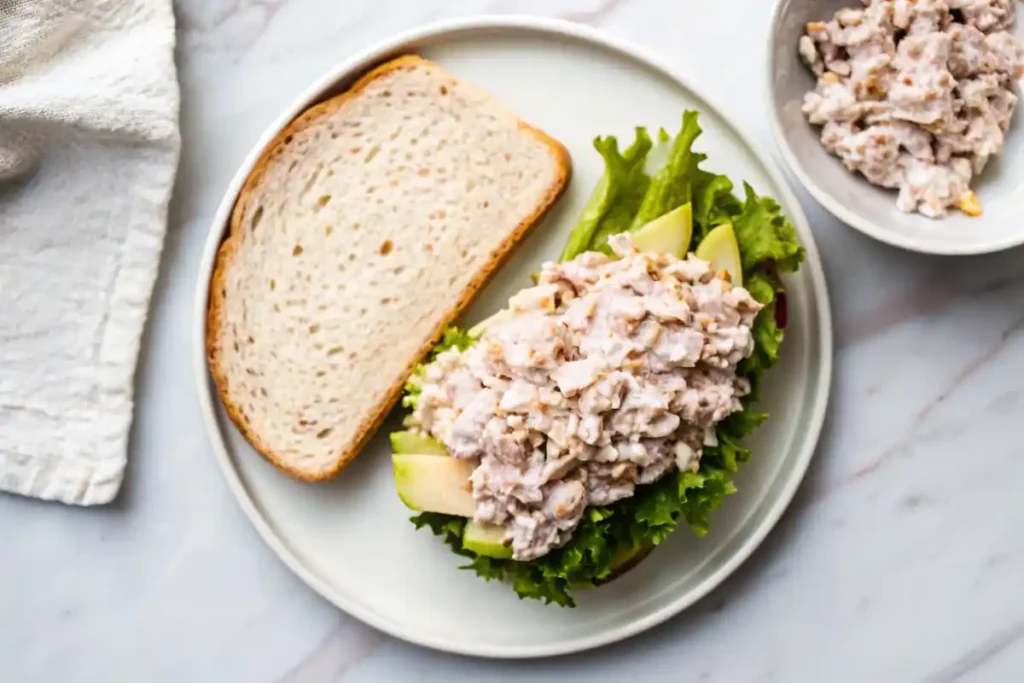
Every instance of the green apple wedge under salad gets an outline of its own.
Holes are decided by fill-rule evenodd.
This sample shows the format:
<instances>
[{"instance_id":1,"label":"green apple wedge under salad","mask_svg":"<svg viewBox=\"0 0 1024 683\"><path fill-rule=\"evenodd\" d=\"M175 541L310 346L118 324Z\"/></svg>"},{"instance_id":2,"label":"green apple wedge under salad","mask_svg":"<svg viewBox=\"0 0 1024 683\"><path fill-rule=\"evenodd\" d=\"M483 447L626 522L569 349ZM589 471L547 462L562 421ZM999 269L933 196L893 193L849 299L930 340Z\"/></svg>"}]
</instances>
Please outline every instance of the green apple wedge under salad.
<instances>
[{"instance_id":1,"label":"green apple wedge under salad","mask_svg":"<svg viewBox=\"0 0 1024 683\"><path fill-rule=\"evenodd\" d=\"M512 296L505 308L469 330L451 327L406 384L402 405L410 411L402 431L391 434L395 485L402 502L419 513L411 521L438 534L480 577L507 581L519 596L573 607L573 591L605 583L636 564L683 522L699 535L707 534L711 514L735 488L733 477L751 454L741 443L769 416L756 406L762 375L778 360L786 314L780 272L795 272L804 257L793 228L772 199L758 196L748 184L740 200L728 178L700 168L706 156L691 149L700 132L697 112L687 111L674 139L662 130L657 145L642 127L622 152L615 137L598 138L594 144L606 167L558 261L542 264L533 284ZM666 161L655 172L648 171L650 151L657 148Z\"/></svg>"}]
</instances>

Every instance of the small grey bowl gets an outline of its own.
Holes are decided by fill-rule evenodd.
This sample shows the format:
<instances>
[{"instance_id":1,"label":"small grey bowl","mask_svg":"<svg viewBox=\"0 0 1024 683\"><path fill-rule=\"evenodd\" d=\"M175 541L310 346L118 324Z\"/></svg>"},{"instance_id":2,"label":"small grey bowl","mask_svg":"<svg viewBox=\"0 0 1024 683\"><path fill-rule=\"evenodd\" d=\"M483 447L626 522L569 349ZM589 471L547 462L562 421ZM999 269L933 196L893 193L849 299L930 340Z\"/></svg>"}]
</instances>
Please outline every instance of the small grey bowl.
<instances>
[{"instance_id":1,"label":"small grey bowl","mask_svg":"<svg viewBox=\"0 0 1024 683\"><path fill-rule=\"evenodd\" d=\"M1019 105L1007 137L1003 155L991 161L983 173L972 185L983 205L984 215L972 218L955 211L943 219L934 220L915 214L906 214L896 208L896 191L871 186L861 175L849 172L837 158L829 154L820 143L820 128L809 124L801 112L802 96L814 87L815 79L798 56L797 43L808 21L828 21L842 7L861 7L859 0L776 0L768 42L768 113L769 123L781 154L792 172L816 200L840 220L875 239L913 251L938 254L972 254L999 251L1024 243L1024 101ZM1024 40L1024 14L1023 10L1011 30L1019 40Z\"/></svg>"}]
</instances>

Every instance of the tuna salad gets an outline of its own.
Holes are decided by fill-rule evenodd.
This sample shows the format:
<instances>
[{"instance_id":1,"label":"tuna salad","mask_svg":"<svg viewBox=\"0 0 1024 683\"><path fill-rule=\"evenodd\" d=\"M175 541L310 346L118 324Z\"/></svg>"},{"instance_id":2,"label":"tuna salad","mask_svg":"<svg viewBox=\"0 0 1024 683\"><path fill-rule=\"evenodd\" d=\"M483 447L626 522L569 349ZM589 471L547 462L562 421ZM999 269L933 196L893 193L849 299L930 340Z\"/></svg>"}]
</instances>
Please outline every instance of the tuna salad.
<instances>
[{"instance_id":1,"label":"tuna salad","mask_svg":"<svg viewBox=\"0 0 1024 683\"><path fill-rule=\"evenodd\" d=\"M981 215L981 205L970 186L994 155L1001 154L1018 99L1014 87L1024 73L1024 46L1008 32L1016 13L1016 0L862 0L865 7L841 9L830 22L810 22L799 42L799 54L817 77L816 88L805 96L802 110L811 124L822 125L821 140L827 150L841 159L850 171L860 172L871 184L899 190L897 205L902 211L939 219L953 206L972 216Z\"/></svg>"},{"instance_id":2,"label":"tuna salad","mask_svg":"<svg viewBox=\"0 0 1024 683\"><path fill-rule=\"evenodd\" d=\"M737 375L736 368L753 351L752 323L762 307L746 290L715 274L706 260L639 253L626 233L610 240L614 257L590 251L569 262L544 264L537 285L519 292L510 302L511 316L489 327L476 344L466 350L452 349L439 354L427 368L411 423L445 445L452 456L473 462L474 521L505 527L516 560L531 560L568 541L588 506L604 506L633 495L636 486L657 481L673 467L696 471L703 447L717 445L715 425L742 407L739 399L750 392L749 380Z\"/></svg>"},{"instance_id":3,"label":"tuna salad","mask_svg":"<svg viewBox=\"0 0 1024 683\"><path fill-rule=\"evenodd\" d=\"M634 142L621 152L615 137L597 138L594 145L605 161L605 173L591 195L558 261L543 264L531 283L509 299L507 307L469 330L451 326L407 382L401 404L408 409L403 430L390 434L396 494L416 514L411 521L442 538L476 575L509 584L520 596L573 607L575 590L604 584L638 563L680 525L704 536L713 513L736 488L732 478L751 454L743 441L769 416L756 408L764 373L778 361L786 318L782 274L796 271L805 254L777 203L744 184L741 199L728 178L701 168L706 157L691 148L701 132L696 112L685 112L678 134L659 136L661 168L647 172L648 154L656 145L644 128L637 128Z\"/></svg>"}]
</instances>

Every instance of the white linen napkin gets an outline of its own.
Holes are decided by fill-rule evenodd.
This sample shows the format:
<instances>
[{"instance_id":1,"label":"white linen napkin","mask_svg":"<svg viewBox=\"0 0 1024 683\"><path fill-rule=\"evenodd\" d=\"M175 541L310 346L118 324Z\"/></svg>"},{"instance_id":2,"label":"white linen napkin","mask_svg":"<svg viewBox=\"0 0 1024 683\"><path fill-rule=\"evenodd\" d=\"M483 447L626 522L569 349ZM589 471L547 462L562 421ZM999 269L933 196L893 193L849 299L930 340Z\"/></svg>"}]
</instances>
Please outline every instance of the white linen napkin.
<instances>
[{"instance_id":1,"label":"white linen napkin","mask_svg":"<svg viewBox=\"0 0 1024 683\"><path fill-rule=\"evenodd\" d=\"M133 403L133 374L166 226L167 207L179 155L178 93L173 56L175 36L171 0L0 0L0 490L78 505L102 504L115 497L123 480Z\"/></svg>"}]
</instances>

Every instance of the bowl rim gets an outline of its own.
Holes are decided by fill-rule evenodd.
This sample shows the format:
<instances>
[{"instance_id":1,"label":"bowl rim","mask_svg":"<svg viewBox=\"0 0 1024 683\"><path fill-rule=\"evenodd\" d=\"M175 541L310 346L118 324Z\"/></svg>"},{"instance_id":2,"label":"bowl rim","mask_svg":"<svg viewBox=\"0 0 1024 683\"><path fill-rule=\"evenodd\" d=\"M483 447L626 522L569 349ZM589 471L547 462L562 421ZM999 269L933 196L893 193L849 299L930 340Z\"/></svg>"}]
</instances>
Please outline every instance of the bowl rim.
<instances>
[{"instance_id":1,"label":"bowl rim","mask_svg":"<svg viewBox=\"0 0 1024 683\"><path fill-rule=\"evenodd\" d=\"M886 244L914 252L937 255L956 256L977 255L1004 251L1024 244L1024 222L1019 234L999 239L977 240L964 244L932 241L907 236L896 230L880 226L850 210L833 196L802 169L783 133L781 122L777 114L779 103L773 86L774 60L781 24L785 13L790 7L792 0L774 0L768 35L765 46L765 97L770 129L776 148L783 158L787 169L821 206L843 223L866 235ZM966 233L976 238L977 232Z\"/></svg>"},{"instance_id":2,"label":"bowl rim","mask_svg":"<svg viewBox=\"0 0 1024 683\"><path fill-rule=\"evenodd\" d=\"M301 580L330 604L368 625L407 642L445 652L498 659L523 659L561 655L587 650L634 636L675 616L715 589L755 552L788 509L819 446L832 386L834 344L830 303L823 265L805 213L777 164L761 144L694 81L644 47L604 31L565 20L517 15L488 15L439 20L392 34L337 62L296 95L254 143L223 192L221 202L211 222L198 272L193 307L193 368L206 430L216 459L232 495L263 542ZM665 604L653 613L598 634L545 646L536 645L504 647L456 642L400 628L342 596L298 556L267 520L235 466L222 435L216 392L212 389L206 354L206 313L212 271L217 252L227 230L227 221L241 187L268 142L308 106L323 99L336 85L411 44L431 38L481 29L510 29L546 32L588 42L624 55L667 76L696 95L730 126L732 132L753 152L778 190L777 199L785 206L805 243L808 256L801 269L806 275L819 324L811 334L821 356L818 368L820 390L809 408L805 442L785 481L758 524L723 566L688 593Z\"/></svg>"}]
</instances>

